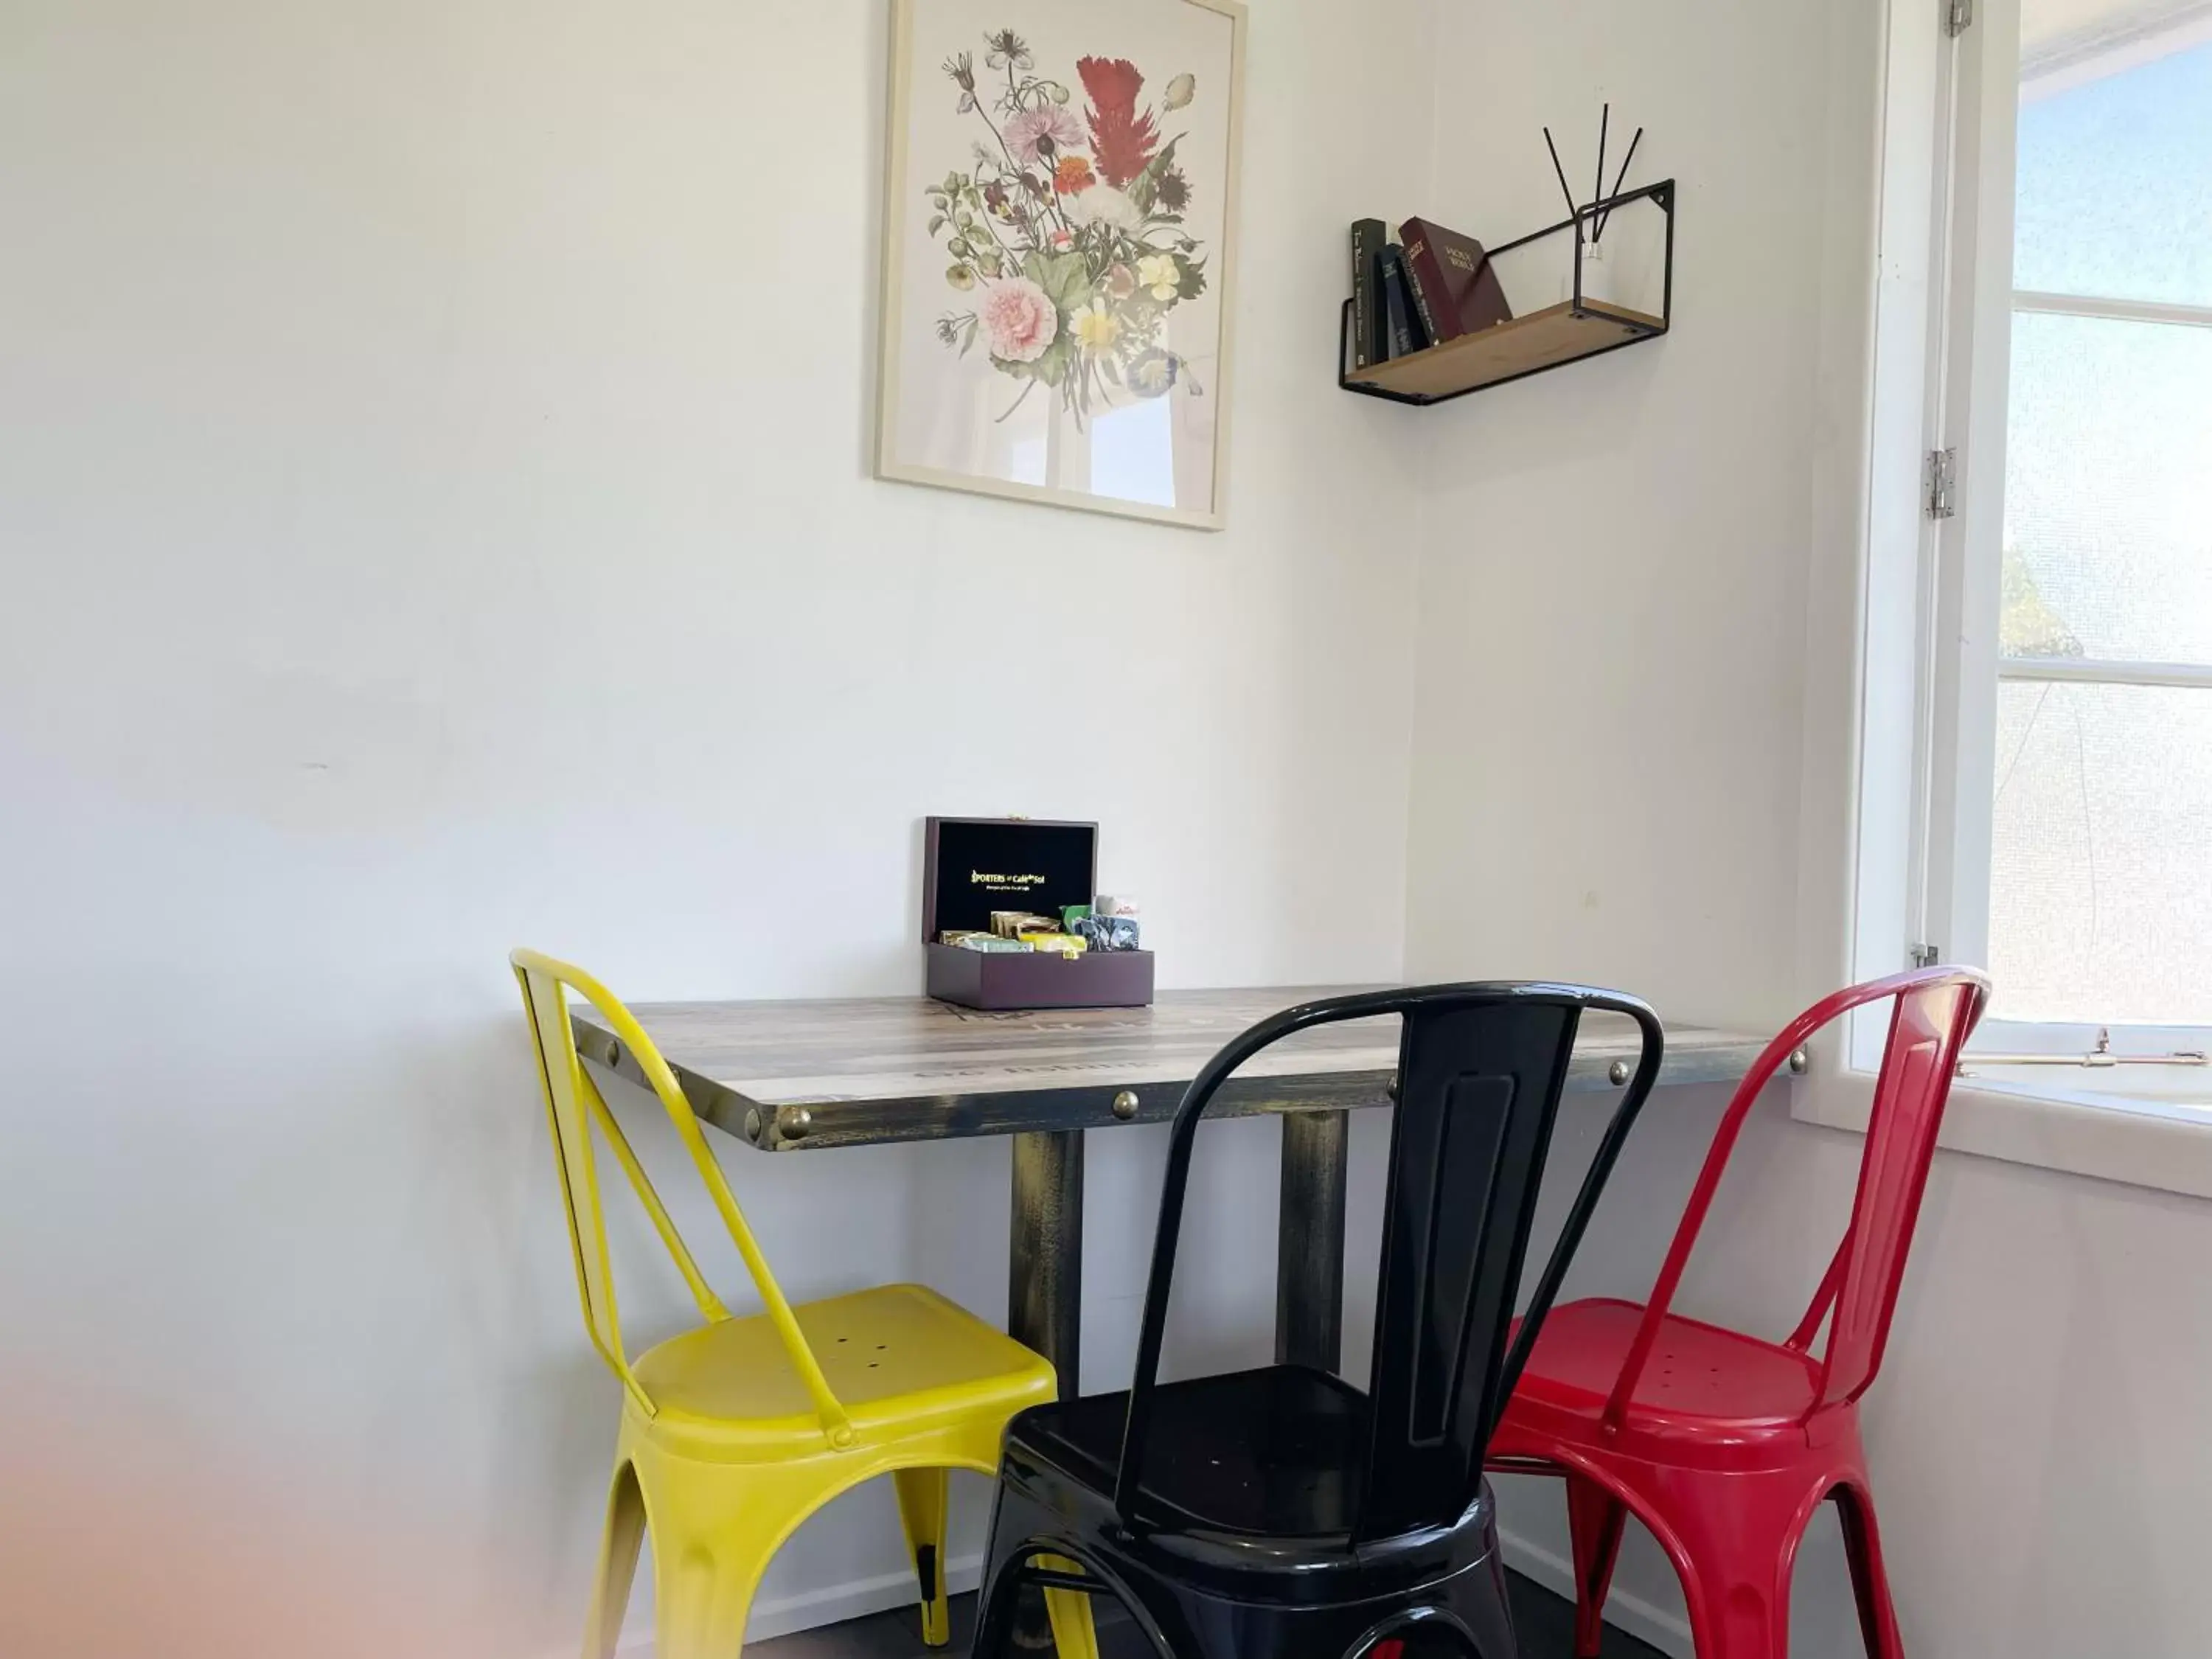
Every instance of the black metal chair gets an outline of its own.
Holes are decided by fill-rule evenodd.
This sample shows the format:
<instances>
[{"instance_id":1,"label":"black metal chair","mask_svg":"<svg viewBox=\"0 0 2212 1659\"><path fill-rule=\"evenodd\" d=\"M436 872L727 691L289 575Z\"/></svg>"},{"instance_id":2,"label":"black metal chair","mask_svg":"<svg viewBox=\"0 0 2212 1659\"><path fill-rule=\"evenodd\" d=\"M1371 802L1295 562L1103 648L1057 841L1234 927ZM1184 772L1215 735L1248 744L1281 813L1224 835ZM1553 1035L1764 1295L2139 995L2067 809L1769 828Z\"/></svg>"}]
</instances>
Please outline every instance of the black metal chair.
<instances>
[{"instance_id":1,"label":"black metal chair","mask_svg":"<svg viewBox=\"0 0 2212 1659\"><path fill-rule=\"evenodd\" d=\"M975 1659L1000 1659L1009 1649L1024 1584L1109 1595L1124 1605L1162 1659L1424 1659L1431 1654L1513 1659L1515 1646L1483 1458L1491 1432L1661 1062L1663 1036L1648 1005L1617 993L1567 985L1500 982L1388 991L1331 999L1288 1009L1236 1037L1192 1083L1175 1117L1132 1388L1024 1411L1009 1425L992 1528ZM1207 1104L1235 1069L1277 1040L1316 1026L1385 1014L1403 1018L1370 1393L1328 1372L1294 1364L1161 1384L1157 1378L1194 1134ZM1629 1015L1642 1030L1641 1060L1596 1152L1514 1336L1513 1310L1554 1121L1581 1015L1592 1008Z\"/></svg>"}]
</instances>

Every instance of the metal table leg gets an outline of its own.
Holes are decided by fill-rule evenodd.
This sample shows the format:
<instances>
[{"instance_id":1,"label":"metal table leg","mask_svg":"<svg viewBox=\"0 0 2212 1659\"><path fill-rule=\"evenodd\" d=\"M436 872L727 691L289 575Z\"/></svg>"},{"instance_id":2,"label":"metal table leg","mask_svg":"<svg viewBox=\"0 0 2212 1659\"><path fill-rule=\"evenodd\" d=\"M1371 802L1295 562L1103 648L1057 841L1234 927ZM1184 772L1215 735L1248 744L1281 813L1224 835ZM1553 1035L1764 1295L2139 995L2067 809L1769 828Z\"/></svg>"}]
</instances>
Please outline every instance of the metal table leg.
<instances>
[{"instance_id":1,"label":"metal table leg","mask_svg":"<svg viewBox=\"0 0 2212 1659\"><path fill-rule=\"evenodd\" d=\"M1012 1335L1049 1360L1057 1370L1061 1398L1074 1399L1080 1392L1080 1312L1083 1229L1084 1133L1083 1130L1022 1132L1013 1139L1008 1329Z\"/></svg>"},{"instance_id":2,"label":"metal table leg","mask_svg":"<svg viewBox=\"0 0 2212 1659\"><path fill-rule=\"evenodd\" d=\"M1302 1364L1334 1372L1341 1363L1343 1286L1349 1115L1342 1110L1286 1113L1282 1121L1275 1353L1278 1363Z\"/></svg>"},{"instance_id":3,"label":"metal table leg","mask_svg":"<svg viewBox=\"0 0 2212 1659\"><path fill-rule=\"evenodd\" d=\"M1024 1132L1013 1135L1009 1269L1008 1329L1011 1335L1048 1358L1056 1370L1061 1399L1077 1398L1080 1391L1080 1310L1083 1229L1084 1131ZM1025 1594L1017 1613L1012 1638L1013 1648L1025 1653L1051 1654L1056 1646L1043 1604Z\"/></svg>"}]
</instances>

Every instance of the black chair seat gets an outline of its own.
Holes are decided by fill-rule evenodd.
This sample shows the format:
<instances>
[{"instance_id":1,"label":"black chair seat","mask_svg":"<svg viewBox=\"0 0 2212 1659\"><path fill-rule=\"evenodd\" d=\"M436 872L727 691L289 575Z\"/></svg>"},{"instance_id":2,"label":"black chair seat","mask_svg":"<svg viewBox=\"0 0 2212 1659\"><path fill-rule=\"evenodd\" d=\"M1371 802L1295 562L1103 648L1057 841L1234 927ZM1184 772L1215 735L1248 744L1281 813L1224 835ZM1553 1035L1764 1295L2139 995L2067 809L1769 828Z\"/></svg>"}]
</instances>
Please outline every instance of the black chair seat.
<instances>
[{"instance_id":1,"label":"black chair seat","mask_svg":"<svg viewBox=\"0 0 2212 1659\"><path fill-rule=\"evenodd\" d=\"M1139 1491L1138 1526L1120 1547L1155 1568L1207 1585L1218 1594L1310 1604L1369 1598L1439 1582L1487 1554L1493 1505L1486 1486L1455 1526L1422 1528L1403 1536L1354 1540L1358 1462L1366 1444L1370 1406L1364 1394L1331 1374L1286 1364L1160 1385L1154 1390L1146 1477ZM1029 1488L1054 1488L1061 1516L1085 1514L1089 1523L1072 1529L1119 1532L1109 1502L1127 1412L1126 1391L1029 1408L1009 1424L1005 1457Z\"/></svg>"},{"instance_id":2,"label":"black chair seat","mask_svg":"<svg viewBox=\"0 0 2212 1659\"><path fill-rule=\"evenodd\" d=\"M1365 1440L1369 1404L1364 1394L1334 1376L1298 1366L1274 1366L1160 1385L1154 1395L1149 1455L1141 1488L1139 1517L1148 1527L1344 1544L1355 1518L1352 1487ZM1127 1394L1118 1392L1028 1409L1011 1423L1008 1440L1070 1476L1103 1491L1111 1491L1127 1417Z\"/></svg>"}]
</instances>

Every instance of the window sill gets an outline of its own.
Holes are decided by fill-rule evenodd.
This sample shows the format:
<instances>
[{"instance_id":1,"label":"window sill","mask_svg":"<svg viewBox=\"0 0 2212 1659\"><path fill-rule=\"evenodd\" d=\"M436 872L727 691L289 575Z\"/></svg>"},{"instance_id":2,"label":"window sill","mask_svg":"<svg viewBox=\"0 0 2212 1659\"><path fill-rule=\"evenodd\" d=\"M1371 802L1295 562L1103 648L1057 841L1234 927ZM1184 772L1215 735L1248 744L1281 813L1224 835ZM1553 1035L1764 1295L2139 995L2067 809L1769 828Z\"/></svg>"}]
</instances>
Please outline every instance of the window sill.
<instances>
[{"instance_id":1,"label":"window sill","mask_svg":"<svg viewBox=\"0 0 2212 1659\"><path fill-rule=\"evenodd\" d=\"M2164 1097L2130 1097L2077 1080L1961 1078L1954 1086L1938 1144L1942 1149L2202 1198L2212 1196L2212 1078L2192 1073L2205 1087L2192 1103ZM1797 1121L1864 1133L1875 1081L1871 1073L1846 1070L1800 1080L1791 1091L1791 1114Z\"/></svg>"}]
</instances>

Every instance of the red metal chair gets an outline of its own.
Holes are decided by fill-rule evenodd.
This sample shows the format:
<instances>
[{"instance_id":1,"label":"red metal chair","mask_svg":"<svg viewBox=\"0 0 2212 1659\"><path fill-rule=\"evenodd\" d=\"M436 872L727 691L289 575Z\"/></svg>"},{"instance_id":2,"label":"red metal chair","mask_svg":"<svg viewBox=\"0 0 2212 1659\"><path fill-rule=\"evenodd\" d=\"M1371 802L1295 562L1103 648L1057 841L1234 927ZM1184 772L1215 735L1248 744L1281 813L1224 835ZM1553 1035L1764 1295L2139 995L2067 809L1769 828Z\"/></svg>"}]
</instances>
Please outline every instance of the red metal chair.
<instances>
[{"instance_id":1,"label":"red metal chair","mask_svg":"<svg viewBox=\"0 0 2212 1659\"><path fill-rule=\"evenodd\" d=\"M1565 1473L1577 1590L1576 1655L1598 1655L1602 1608L1628 1513L1655 1534L1680 1576L1699 1659L1782 1659L1787 1651L1790 1571L1805 1526L1822 1500L1837 1498L1868 1651L1877 1659L1903 1659L1860 1438L1856 1403L1879 1369L1958 1053L1982 1013L1990 984L1976 971L1945 966L1894 976L1840 991L1806 1011L1767 1046L1730 1101L1647 1305L1594 1298L1551 1311L1490 1445L1491 1468ZM1802 1321L1781 1346L1668 1311L1743 1122L1765 1084L1812 1034L1849 1010L1887 999L1895 1001L1846 1234ZM1825 1356L1809 1352L1825 1320L1830 1324Z\"/></svg>"}]
</instances>

